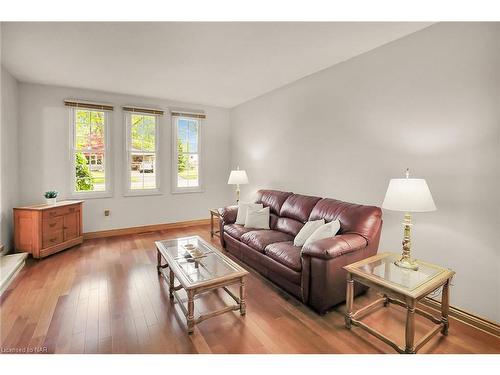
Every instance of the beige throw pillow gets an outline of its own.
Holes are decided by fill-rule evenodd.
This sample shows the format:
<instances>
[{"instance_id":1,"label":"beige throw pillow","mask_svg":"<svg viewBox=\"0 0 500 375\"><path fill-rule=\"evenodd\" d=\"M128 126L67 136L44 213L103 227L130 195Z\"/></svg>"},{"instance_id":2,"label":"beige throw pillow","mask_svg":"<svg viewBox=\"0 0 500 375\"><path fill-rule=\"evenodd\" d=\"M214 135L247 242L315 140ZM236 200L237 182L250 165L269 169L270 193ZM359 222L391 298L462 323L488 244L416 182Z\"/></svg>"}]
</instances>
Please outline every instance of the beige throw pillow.
<instances>
[{"instance_id":1,"label":"beige throw pillow","mask_svg":"<svg viewBox=\"0 0 500 375\"><path fill-rule=\"evenodd\" d=\"M245 224L245 228L262 229L270 229L269 225L270 217L270 208L268 207L260 209L252 207L248 207L247 211Z\"/></svg>"},{"instance_id":2,"label":"beige throw pillow","mask_svg":"<svg viewBox=\"0 0 500 375\"><path fill-rule=\"evenodd\" d=\"M340 228L340 224L339 220L335 220L331 222L323 225L316 229L309 238L305 241L304 246L305 246L313 242L326 238L333 237L336 235Z\"/></svg>"},{"instance_id":3,"label":"beige throw pillow","mask_svg":"<svg viewBox=\"0 0 500 375\"><path fill-rule=\"evenodd\" d=\"M248 207L256 208L259 209L263 208L263 204L261 203L257 203L239 202L238 204L238 208L237 217L235 223L240 225L244 225L246 220L246 216Z\"/></svg>"},{"instance_id":4,"label":"beige throw pillow","mask_svg":"<svg viewBox=\"0 0 500 375\"><path fill-rule=\"evenodd\" d=\"M306 241L313 233L316 229L325 224L324 218L319 220L306 222L294 239L294 246L303 246Z\"/></svg>"}]
</instances>

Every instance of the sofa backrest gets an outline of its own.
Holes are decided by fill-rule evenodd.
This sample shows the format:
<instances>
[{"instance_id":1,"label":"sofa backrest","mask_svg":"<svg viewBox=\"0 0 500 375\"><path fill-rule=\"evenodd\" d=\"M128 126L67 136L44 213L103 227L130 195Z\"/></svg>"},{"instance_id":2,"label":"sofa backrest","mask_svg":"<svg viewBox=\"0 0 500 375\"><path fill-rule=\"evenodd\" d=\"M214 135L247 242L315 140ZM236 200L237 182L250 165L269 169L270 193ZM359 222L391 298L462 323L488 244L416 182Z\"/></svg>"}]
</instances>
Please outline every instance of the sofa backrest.
<instances>
[{"instance_id":1,"label":"sofa backrest","mask_svg":"<svg viewBox=\"0 0 500 375\"><path fill-rule=\"evenodd\" d=\"M282 206L285 201L292 193L290 192L285 192L274 190L259 190L257 198L256 203L262 203L264 207L270 207L270 213L272 214L279 215Z\"/></svg>"},{"instance_id":2,"label":"sofa backrest","mask_svg":"<svg viewBox=\"0 0 500 375\"><path fill-rule=\"evenodd\" d=\"M310 214L314 206L321 198L296 194L291 194L285 201L282 206L280 212L276 225L276 229L294 236L298 234L305 222L307 222Z\"/></svg>"},{"instance_id":3,"label":"sofa backrest","mask_svg":"<svg viewBox=\"0 0 500 375\"><path fill-rule=\"evenodd\" d=\"M310 215L309 220L318 220L322 218L327 222L338 219L341 225L339 234L348 233L354 233L363 236L368 241L376 235L380 229L382 222L382 212L380 207L355 204L328 198L324 198L317 202Z\"/></svg>"},{"instance_id":4,"label":"sofa backrest","mask_svg":"<svg viewBox=\"0 0 500 375\"><path fill-rule=\"evenodd\" d=\"M382 212L379 207L362 205L345 202L339 200L296 194L274 190L259 190L256 202L261 203L266 207L270 207L271 217L270 224L270 228L284 232L295 236L308 220L318 220L323 218L327 222L334 220L339 219L341 226L339 234L348 233L355 233L361 235L369 241L380 231L382 220Z\"/></svg>"}]
</instances>

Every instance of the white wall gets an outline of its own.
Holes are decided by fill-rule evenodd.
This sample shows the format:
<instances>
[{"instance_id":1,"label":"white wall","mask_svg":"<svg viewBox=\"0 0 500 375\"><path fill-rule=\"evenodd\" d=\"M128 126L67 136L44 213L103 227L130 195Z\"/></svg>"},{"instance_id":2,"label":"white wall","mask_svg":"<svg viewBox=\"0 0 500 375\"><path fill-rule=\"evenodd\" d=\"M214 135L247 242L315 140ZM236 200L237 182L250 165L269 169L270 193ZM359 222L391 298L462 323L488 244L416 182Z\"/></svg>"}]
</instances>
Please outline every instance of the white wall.
<instances>
[{"instance_id":1,"label":"white wall","mask_svg":"<svg viewBox=\"0 0 500 375\"><path fill-rule=\"evenodd\" d=\"M1 180L0 184L1 188L0 199L0 243L3 243L7 252L13 249L13 235L12 208L18 204L19 195L18 192L18 156L18 83L6 69L2 65L1 70L1 116L0 139L0 154Z\"/></svg>"},{"instance_id":2,"label":"white wall","mask_svg":"<svg viewBox=\"0 0 500 375\"><path fill-rule=\"evenodd\" d=\"M69 98L111 103L116 107L111 116L111 124L112 130L111 141L113 160L112 165L114 192L113 198L87 199L84 205L84 232L144 225L207 218L209 208L222 206L228 203L230 188L226 183L229 172L229 111L225 109L182 103L175 103L164 100L60 87L20 83L20 170L21 204L39 203L44 201L43 192L49 189L55 189L59 191L62 198L69 197L70 164L69 151L69 124L68 109L64 107L63 100ZM133 105L164 109L166 113L160 120L161 135L160 158L163 195L157 196L124 197L123 174L125 170L123 153L124 123L121 105ZM207 118L203 123L202 155L204 164L204 193L170 194L171 166L171 123L168 111L172 107L206 111ZM103 216L106 208L112 210L109 217Z\"/></svg>"},{"instance_id":3,"label":"white wall","mask_svg":"<svg viewBox=\"0 0 500 375\"><path fill-rule=\"evenodd\" d=\"M252 185L242 187L242 197L249 199L258 188L268 187L368 204L381 205L390 177L402 177L405 168L410 167L414 176L426 178L439 211L414 215L413 255L418 258L450 267L457 273L452 290L452 304L500 322L500 253L499 249L500 165L500 24L442 23L433 26L315 74L236 107L231 112L232 140L232 164L247 170ZM401 213L385 211L380 251L399 251L402 237Z\"/></svg>"}]
</instances>

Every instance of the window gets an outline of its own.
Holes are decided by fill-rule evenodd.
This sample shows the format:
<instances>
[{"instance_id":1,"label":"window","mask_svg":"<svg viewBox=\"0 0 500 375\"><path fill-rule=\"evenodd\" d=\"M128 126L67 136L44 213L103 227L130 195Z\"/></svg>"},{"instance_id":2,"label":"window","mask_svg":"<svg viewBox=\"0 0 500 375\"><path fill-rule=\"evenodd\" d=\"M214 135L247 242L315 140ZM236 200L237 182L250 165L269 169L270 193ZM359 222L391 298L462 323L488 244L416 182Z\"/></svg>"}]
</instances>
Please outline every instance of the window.
<instances>
[{"instance_id":1,"label":"window","mask_svg":"<svg viewBox=\"0 0 500 375\"><path fill-rule=\"evenodd\" d=\"M140 193L154 193L159 191L158 154L158 116L153 114L143 113L125 112L127 133L127 189L129 194Z\"/></svg>"},{"instance_id":2,"label":"window","mask_svg":"<svg viewBox=\"0 0 500 375\"><path fill-rule=\"evenodd\" d=\"M72 141L71 164L71 188L74 195L83 196L102 196L110 192L110 177L108 171L109 158L107 133L108 119L108 112L104 110L77 107L70 109L70 113L72 126L71 137Z\"/></svg>"},{"instance_id":3,"label":"window","mask_svg":"<svg viewBox=\"0 0 500 375\"><path fill-rule=\"evenodd\" d=\"M173 169L173 192L197 192L202 191L201 176L201 120L205 115L196 115L200 117L193 117L189 115L173 114Z\"/></svg>"}]
</instances>

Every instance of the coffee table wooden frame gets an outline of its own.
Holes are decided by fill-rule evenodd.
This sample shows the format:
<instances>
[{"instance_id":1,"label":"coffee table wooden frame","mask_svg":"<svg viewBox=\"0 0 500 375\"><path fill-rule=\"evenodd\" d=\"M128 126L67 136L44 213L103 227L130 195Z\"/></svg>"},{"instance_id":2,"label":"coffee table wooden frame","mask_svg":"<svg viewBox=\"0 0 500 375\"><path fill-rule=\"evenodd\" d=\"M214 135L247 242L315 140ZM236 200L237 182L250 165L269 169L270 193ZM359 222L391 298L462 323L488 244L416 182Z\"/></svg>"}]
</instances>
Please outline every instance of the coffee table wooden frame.
<instances>
[{"instance_id":1,"label":"coffee table wooden frame","mask_svg":"<svg viewBox=\"0 0 500 375\"><path fill-rule=\"evenodd\" d=\"M451 280L455 273L454 271L424 262L418 263L441 270L438 274L411 290L397 285L379 277L363 271L360 267L389 256L398 255L391 253L382 253L343 267L347 272L346 304L345 325L349 330L353 325L361 328L392 347L399 353L415 354L419 350L433 337L440 331L443 335L448 335L449 323L448 315L449 309L449 288ZM363 323L361 319L381 307L387 307L391 303L404 307L407 311L405 333L405 348L399 345L380 332ZM381 293L382 297L353 313L354 281L373 288ZM441 318L436 317L430 313L417 307L418 302L442 286ZM415 328L415 312L438 325L425 335L421 339L416 345L414 344Z\"/></svg>"},{"instance_id":2,"label":"coffee table wooden frame","mask_svg":"<svg viewBox=\"0 0 500 375\"><path fill-rule=\"evenodd\" d=\"M169 288L169 296L171 300L176 299L181 309L187 320L187 330L188 334L193 334L195 325L207 319L212 318L227 312L239 310L242 316L246 314L245 291L245 284L244 277L249 273L236 263L198 236L188 237L189 238L196 238L209 248L231 266L235 269L234 273L209 280L195 283L186 278L180 267L175 260L166 251L161 241L156 241L155 243L157 250L157 266L158 274L163 277L167 281ZM236 303L215 311L200 315L196 319L194 315L194 300L196 295L219 288L223 289ZM184 289L187 295L187 308L177 292L181 289ZM234 284L239 284L239 297L230 291L227 287ZM179 280L179 285L175 286L175 279ZM162 259L166 261L163 265ZM184 239L179 237L177 240Z\"/></svg>"}]
</instances>

